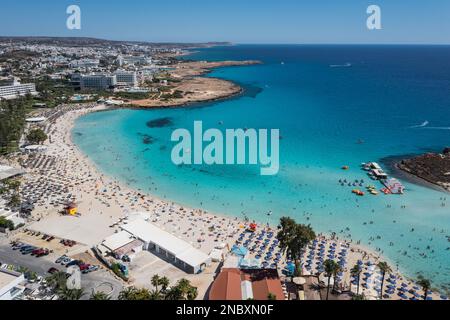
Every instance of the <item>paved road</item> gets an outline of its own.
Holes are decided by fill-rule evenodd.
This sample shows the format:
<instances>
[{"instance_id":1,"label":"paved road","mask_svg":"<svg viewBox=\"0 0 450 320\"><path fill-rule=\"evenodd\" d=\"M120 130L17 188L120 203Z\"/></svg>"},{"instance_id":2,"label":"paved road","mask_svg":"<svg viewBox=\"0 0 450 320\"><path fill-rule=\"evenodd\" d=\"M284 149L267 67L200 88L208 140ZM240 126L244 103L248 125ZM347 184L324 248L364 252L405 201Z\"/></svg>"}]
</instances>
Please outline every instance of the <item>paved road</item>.
<instances>
[{"instance_id":1,"label":"paved road","mask_svg":"<svg viewBox=\"0 0 450 320\"><path fill-rule=\"evenodd\" d=\"M41 276L49 276L47 272L50 268L54 267L62 271L65 271L65 267L54 263L58 256L54 254L46 257L37 258L30 255L23 255L18 251L13 251L8 241L4 235L0 235L0 263L25 267ZM101 270L87 274L82 274L82 287L86 294L83 298L88 299L93 289L105 282L110 284L113 288L112 299L116 298L123 287L122 283L106 270Z\"/></svg>"}]
</instances>

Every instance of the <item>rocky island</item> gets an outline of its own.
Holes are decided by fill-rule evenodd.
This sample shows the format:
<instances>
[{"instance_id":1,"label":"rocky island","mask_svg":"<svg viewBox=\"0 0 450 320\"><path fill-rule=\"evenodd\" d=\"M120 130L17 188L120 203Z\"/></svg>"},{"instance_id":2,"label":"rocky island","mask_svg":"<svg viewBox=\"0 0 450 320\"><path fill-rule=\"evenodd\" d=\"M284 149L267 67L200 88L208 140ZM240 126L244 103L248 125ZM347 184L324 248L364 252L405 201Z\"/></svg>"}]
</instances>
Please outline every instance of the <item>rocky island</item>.
<instances>
[{"instance_id":1,"label":"rocky island","mask_svg":"<svg viewBox=\"0 0 450 320\"><path fill-rule=\"evenodd\" d=\"M445 148L442 153L429 153L412 158L403 160L395 165L400 169L406 172L443 188L448 191L450 191L450 148Z\"/></svg>"}]
</instances>

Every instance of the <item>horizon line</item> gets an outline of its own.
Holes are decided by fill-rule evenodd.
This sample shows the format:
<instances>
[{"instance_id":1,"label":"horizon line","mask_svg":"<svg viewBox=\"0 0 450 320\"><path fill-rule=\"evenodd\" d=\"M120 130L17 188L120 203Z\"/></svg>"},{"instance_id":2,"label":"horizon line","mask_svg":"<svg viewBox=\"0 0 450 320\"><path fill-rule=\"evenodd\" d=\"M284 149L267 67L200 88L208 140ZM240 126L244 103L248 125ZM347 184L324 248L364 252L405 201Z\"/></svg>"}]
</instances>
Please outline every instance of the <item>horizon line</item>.
<instances>
[{"instance_id":1,"label":"horizon line","mask_svg":"<svg viewBox=\"0 0 450 320\"><path fill-rule=\"evenodd\" d=\"M12 38L10 39L18 38L43 38L66 39L90 39L103 41L120 42L129 42L153 44L185 44L183 45L192 44L218 44L222 43L232 45L355 45L368 46L372 45L395 46L450 46L450 43L437 43L415 42L377 42L373 43L363 42L306 42L302 43L292 42L244 42L222 41L197 41L193 42L185 41L163 41L141 40L122 40L89 36L62 36L40 35L31 36L27 35L17 35L13 36L7 35L0 35L0 38Z\"/></svg>"}]
</instances>

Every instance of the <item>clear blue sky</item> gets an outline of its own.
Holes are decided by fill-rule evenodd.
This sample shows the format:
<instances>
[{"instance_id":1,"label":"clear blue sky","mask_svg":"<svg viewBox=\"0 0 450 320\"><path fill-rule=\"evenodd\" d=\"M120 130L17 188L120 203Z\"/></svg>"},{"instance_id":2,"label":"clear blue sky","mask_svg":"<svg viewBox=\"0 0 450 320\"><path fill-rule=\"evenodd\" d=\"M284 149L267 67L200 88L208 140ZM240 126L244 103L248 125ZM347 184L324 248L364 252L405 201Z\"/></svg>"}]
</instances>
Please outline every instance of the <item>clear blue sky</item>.
<instances>
[{"instance_id":1,"label":"clear blue sky","mask_svg":"<svg viewBox=\"0 0 450 320\"><path fill-rule=\"evenodd\" d=\"M237 43L419 43L450 44L450 0L157 0L1 0L0 23L0 36L85 36L119 40L136 40L166 42L186 42L229 41ZM70 31L66 28L66 7L71 4L80 5L82 12L82 30ZM382 10L382 30L369 31L366 27L366 10L369 4L379 5Z\"/></svg>"}]
</instances>

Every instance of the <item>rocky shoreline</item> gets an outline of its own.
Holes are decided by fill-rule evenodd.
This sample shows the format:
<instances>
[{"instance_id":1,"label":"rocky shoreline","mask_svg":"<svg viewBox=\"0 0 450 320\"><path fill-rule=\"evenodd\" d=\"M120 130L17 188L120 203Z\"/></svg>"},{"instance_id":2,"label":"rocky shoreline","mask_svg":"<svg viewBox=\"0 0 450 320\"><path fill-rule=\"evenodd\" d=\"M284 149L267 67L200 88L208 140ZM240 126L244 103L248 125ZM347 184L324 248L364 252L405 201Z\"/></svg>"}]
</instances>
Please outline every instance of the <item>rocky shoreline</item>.
<instances>
[{"instance_id":1,"label":"rocky shoreline","mask_svg":"<svg viewBox=\"0 0 450 320\"><path fill-rule=\"evenodd\" d=\"M177 81L171 91L178 92L183 96L165 100L160 98L152 99L134 100L130 102L131 107L142 108L164 108L184 106L201 102L210 102L230 98L242 94L243 88L233 82L221 79L210 77L203 77L214 69L222 67L241 66L245 66L261 64L260 61L249 60L247 61L231 61L211 62L201 61L181 62L177 65L169 73L170 77Z\"/></svg>"},{"instance_id":2,"label":"rocky shoreline","mask_svg":"<svg viewBox=\"0 0 450 320\"><path fill-rule=\"evenodd\" d=\"M427 182L440 187L449 192L450 192L450 148L445 148L442 153L428 153L407 159L402 160L396 163L395 167L403 171Z\"/></svg>"}]
</instances>

